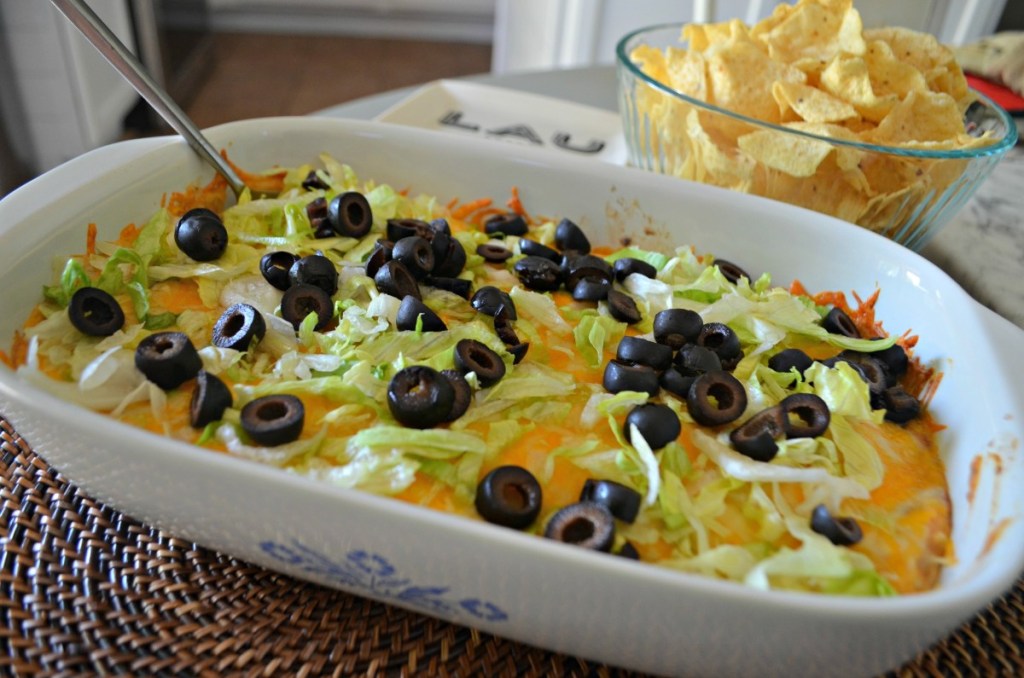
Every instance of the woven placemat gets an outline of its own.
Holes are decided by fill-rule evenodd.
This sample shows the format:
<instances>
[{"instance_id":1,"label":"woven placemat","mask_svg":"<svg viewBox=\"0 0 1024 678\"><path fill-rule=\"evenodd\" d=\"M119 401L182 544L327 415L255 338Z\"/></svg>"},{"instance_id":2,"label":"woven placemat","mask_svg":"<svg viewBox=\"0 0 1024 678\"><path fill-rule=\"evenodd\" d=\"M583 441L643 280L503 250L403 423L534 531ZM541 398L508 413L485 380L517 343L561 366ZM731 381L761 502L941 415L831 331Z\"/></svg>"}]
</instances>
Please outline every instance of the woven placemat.
<instances>
[{"instance_id":1,"label":"woven placemat","mask_svg":"<svg viewBox=\"0 0 1024 678\"><path fill-rule=\"evenodd\" d=\"M33 452L7 421L0 416L0 526L0 620L0 674L69 676L102 674L226 676L411 675L496 676L631 675L617 669L541 650L278 574L195 545L146 526L87 497ZM1024 676L1024 580L1013 590L941 643L892 674L900 676Z\"/></svg>"}]
</instances>

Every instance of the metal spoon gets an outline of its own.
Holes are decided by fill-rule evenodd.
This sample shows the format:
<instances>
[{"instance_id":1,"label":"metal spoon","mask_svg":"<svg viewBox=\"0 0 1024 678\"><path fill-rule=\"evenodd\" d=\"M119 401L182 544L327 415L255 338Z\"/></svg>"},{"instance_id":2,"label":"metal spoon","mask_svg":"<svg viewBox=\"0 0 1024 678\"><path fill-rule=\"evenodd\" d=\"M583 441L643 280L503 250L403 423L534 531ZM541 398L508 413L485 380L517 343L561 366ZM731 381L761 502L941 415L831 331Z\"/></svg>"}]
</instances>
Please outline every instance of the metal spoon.
<instances>
[{"instance_id":1,"label":"metal spoon","mask_svg":"<svg viewBox=\"0 0 1024 678\"><path fill-rule=\"evenodd\" d=\"M220 155L186 114L174 101L153 79L138 60L83 0L51 0L56 7L160 115L176 131L183 137L202 159L212 166L228 183L235 195L239 196L246 187L244 183L233 169Z\"/></svg>"}]
</instances>

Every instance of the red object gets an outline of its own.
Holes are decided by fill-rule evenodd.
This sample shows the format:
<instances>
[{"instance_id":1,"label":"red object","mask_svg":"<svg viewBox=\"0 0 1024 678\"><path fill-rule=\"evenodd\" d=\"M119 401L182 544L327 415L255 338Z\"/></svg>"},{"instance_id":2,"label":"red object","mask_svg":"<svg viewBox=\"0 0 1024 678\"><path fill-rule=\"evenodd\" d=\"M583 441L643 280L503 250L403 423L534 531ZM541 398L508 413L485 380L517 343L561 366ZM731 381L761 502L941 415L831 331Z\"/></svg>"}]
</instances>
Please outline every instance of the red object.
<instances>
[{"instance_id":1,"label":"red object","mask_svg":"<svg viewBox=\"0 0 1024 678\"><path fill-rule=\"evenodd\" d=\"M1012 115L1017 116L1024 116L1024 98L1004 86L968 73L966 79L971 87L988 97Z\"/></svg>"}]
</instances>

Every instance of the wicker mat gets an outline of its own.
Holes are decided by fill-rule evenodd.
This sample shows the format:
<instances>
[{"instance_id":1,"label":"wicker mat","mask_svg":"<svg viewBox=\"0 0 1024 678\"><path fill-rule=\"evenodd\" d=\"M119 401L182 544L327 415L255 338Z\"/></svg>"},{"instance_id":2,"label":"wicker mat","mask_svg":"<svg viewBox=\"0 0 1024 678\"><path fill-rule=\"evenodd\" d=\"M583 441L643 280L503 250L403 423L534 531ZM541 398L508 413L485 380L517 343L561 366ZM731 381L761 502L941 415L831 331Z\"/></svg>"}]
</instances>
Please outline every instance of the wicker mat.
<instances>
[{"instance_id":1,"label":"wicker mat","mask_svg":"<svg viewBox=\"0 0 1024 678\"><path fill-rule=\"evenodd\" d=\"M472 676L627 675L617 669L541 650L274 573L173 537L139 523L88 498L36 455L5 419L0 416L0 523L0 619L0 675L120 675L445 675ZM893 674L900 676L1024 676L1024 582L1019 581L1012 592L932 649Z\"/></svg>"}]
</instances>

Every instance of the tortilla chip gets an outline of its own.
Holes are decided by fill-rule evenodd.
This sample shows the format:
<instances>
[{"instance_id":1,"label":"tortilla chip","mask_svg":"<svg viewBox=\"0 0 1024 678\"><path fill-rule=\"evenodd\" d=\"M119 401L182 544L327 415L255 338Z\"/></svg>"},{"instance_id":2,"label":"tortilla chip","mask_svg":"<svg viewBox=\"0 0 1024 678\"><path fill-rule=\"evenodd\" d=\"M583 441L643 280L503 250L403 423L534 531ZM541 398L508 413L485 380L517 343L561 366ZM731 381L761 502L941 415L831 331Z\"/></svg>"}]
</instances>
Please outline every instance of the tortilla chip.
<instances>
[{"instance_id":1,"label":"tortilla chip","mask_svg":"<svg viewBox=\"0 0 1024 678\"><path fill-rule=\"evenodd\" d=\"M801 120L817 123L839 122L859 117L857 110L851 105L819 89L805 84L789 82L775 82L772 86L772 94L780 109L780 115L784 117L791 109Z\"/></svg>"},{"instance_id":2,"label":"tortilla chip","mask_svg":"<svg viewBox=\"0 0 1024 678\"><path fill-rule=\"evenodd\" d=\"M922 92L929 90L924 75L912 65L899 61L888 44L882 41L874 41L869 44L867 52L864 56L868 69L870 79L876 93L881 96L893 94L901 99L913 91Z\"/></svg>"},{"instance_id":3,"label":"tortilla chip","mask_svg":"<svg viewBox=\"0 0 1024 678\"><path fill-rule=\"evenodd\" d=\"M775 169L795 177L809 177L815 174L823 160L832 152L832 145L825 141L785 133L773 130L759 130L737 138L738 147L752 159L770 168Z\"/></svg>"},{"instance_id":4,"label":"tortilla chip","mask_svg":"<svg viewBox=\"0 0 1024 678\"><path fill-rule=\"evenodd\" d=\"M744 38L738 38L728 43L717 45L706 54L710 92L709 101L728 110L739 112L746 116L769 122L782 122L779 110L771 95L772 84L777 81L788 82L803 82L807 78L801 71L769 59L763 47L754 41Z\"/></svg>"},{"instance_id":5,"label":"tortilla chip","mask_svg":"<svg viewBox=\"0 0 1024 678\"><path fill-rule=\"evenodd\" d=\"M709 94L706 65L705 61L701 53L693 50L685 51L668 48L668 82L672 88L684 94L702 101L707 101Z\"/></svg>"},{"instance_id":6,"label":"tortilla chip","mask_svg":"<svg viewBox=\"0 0 1024 678\"><path fill-rule=\"evenodd\" d=\"M864 139L869 142L886 145L925 141L939 141L957 137L964 129L961 111L956 101L948 94L936 92L922 92L912 91L890 111L874 130L863 134Z\"/></svg>"},{"instance_id":7,"label":"tortilla chip","mask_svg":"<svg viewBox=\"0 0 1024 678\"><path fill-rule=\"evenodd\" d=\"M852 105L860 115L869 120L875 122L881 121L898 102L898 97L893 94L880 96L874 91L867 63L863 57L839 54L829 63L821 76L821 85L824 90Z\"/></svg>"},{"instance_id":8,"label":"tortilla chip","mask_svg":"<svg viewBox=\"0 0 1024 678\"><path fill-rule=\"evenodd\" d=\"M759 25L751 31L751 35L765 44L772 59L786 63L808 58L827 61L840 52L855 55L862 55L866 48L862 35L862 25L859 13L852 6L852 0L821 0L817 2L800 2L782 19Z\"/></svg>"}]
</instances>

